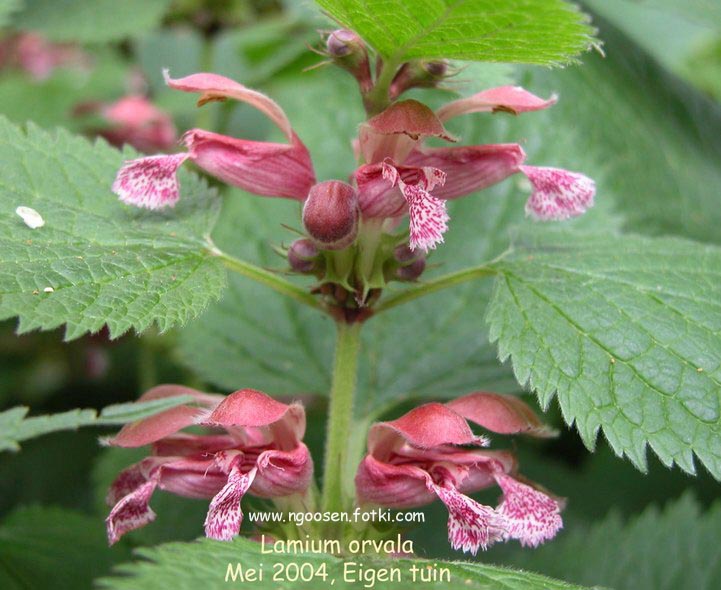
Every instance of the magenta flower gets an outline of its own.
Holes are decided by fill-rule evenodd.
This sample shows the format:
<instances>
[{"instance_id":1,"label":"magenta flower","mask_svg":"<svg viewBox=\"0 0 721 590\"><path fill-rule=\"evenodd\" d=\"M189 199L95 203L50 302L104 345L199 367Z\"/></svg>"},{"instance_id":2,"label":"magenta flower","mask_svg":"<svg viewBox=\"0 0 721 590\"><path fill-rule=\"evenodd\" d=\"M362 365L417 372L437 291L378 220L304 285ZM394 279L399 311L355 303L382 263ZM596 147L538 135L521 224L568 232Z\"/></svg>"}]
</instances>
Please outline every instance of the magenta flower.
<instances>
[{"instance_id":1,"label":"magenta flower","mask_svg":"<svg viewBox=\"0 0 721 590\"><path fill-rule=\"evenodd\" d=\"M393 228L402 217L409 216L410 248L428 251L441 242L448 227L447 200L462 197L495 184L516 173L526 174L534 189L525 209L530 215L543 220L564 219L581 214L592 205L596 186L592 180L580 174L558 169L523 165L526 157L520 144L505 144L426 149L423 145L425 138L434 137L451 142L457 141L444 127L444 122L458 115L479 112L507 112L515 114L547 108L555 103L555 97L544 100L518 87L505 86L488 90L447 104L436 113L416 100L399 101L361 125L355 149L364 163L350 176L360 217L369 226L382 226L387 219ZM308 150L292 129L284 112L272 99L222 76L202 72L177 80L165 76L171 88L202 94L198 104L232 98L251 104L270 118L284 134L289 143L281 144L237 139L197 129L186 132L184 142L189 151L180 154L152 156L126 162L117 175L112 189L125 203L153 209L175 205L179 196L176 171L188 158L220 180L258 195L283 197L305 201L315 184L315 175ZM354 226L357 213L341 207L342 219L334 220L338 226ZM348 245L346 238L355 239L356 233L350 232L334 243ZM320 205L316 204L317 219L327 219L330 214L320 214ZM334 180L336 188L347 184ZM337 197L327 201L337 206Z\"/></svg>"},{"instance_id":2,"label":"magenta flower","mask_svg":"<svg viewBox=\"0 0 721 590\"><path fill-rule=\"evenodd\" d=\"M8 66L17 68L25 72L35 80L40 82L49 78L57 68L66 67L72 67L87 68L90 64L89 56L73 43L53 43L38 33L30 32L24 32L0 40L0 68Z\"/></svg>"},{"instance_id":3,"label":"magenta flower","mask_svg":"<svg viewBox=\"0 0 721 590\"><path fill-rule=\"evenodd\" d=\"M107 498L108 504L113 507L106 520L108 540L112 545L126 533L152 522L156 516L148 504L156 488L189 498L212 498L205 522L205 533L209 538L228 541L239 532L243 516L240 503L246 492L264 499L305 493L311 481L313 465L308 449L301 441L305 428L305 412L300 404L283 404L258 391L248 389L236 391L227 397L202 393L179 385L161 385L145 393L139 402L184 394L193 395L197 406L181 405L126 426L107 444L122 447L137 447L152 444L150 456L122 471L111 486ZM187 434L179 431L194 424L212 429L206 434Z\"/></svg>"},{"instance_id":4,"label":"magenta flower","mask_svg":"<svg viewBox=\"0 0 721 590\"><path fill-rule=\"evenodd\" d=\"M556 102L555 96L546 101L518 87L505 86L484 91L469 97L448 103L436 112L414 100L406 100L395 103L362 125L357 148L366 163L353 173L359 192L359 203L364 218L381 220L409 215L411 249L419 248L426 251L442 242L448 220L445 201L461 197L491 186L518 172L527 176L534 188L526 206L527 213L541 220L560 220L579 215L592 205L595 192L595 183L584 175L554 168L543 168L523 165L526 155L519 144L504 144L441 148L425 148L422 143L428 136L455 141L442 124L455 116L478 112L507 112L515 114L548 108Z\"/></svg>"},{"instance_id":5,"label":"magenta flower","mask_svg":"<svg viewBox=\"0 0 721 590\"><path fill-rule=\"evenodd\" d=\"M295 133L282 109L270 98L222 76L206 73L196 74L175 80L165 73L166 82L171 88L200 94L199 105L212 101L231 98L250 104L265 114L284 134L289 143L273 143L238 139L194 128L184 135L183 141L188 151L180 154L151 156L126 162L117 175L113 189L123 202L136 206L154 209L175 205L179 197L179 187L176 175L178 168L188 159L210 174L227 183L258 195L281 197L304 200L316 179L308 150Z\"/></svg>"},{"instance_id":6,"label":"magenta flower","mask_svg":"<svg viewBox=\"0 0 721 590\"><path fill-rule=\"evenodd\" d=\"M73 113L80 116L90 114L100 115L109 125L101 129L92 129L91 132L104 137L108 142L117 147L127 144L142 152L165 151L172 149L177 141L177 131L170 115L156 106L148 99L140 95L128 95L112 103L88 102L77 105Z\"/></svg>"},{"instance_id":7,"label":"magenta flower","mask_svg":"<svg viewBox=\"0 0 721 590\"><path fill-rule=\"evenodd\" d=\"M487 437L474 435L468 425L470 421L496 433L547 436L551 433L539 420L526 404L512 396L481 392L473 393L445 404L431 403L415 408L397 420L375 424L371 428L368 439L368 454L361 462L356 477L357 498L361 505L378 505L394 508L419 507L440 498L448 510L448 536L453 548L476 554L479 549L485 549L497 541L517 539L524 545L535 546L553 537L562 528L561 501L516 474L516 461L512 452L481 450L475 447L488 445ZM466 495L483 489L495 484L501 488L504 497L496 508L480 504Z\"/></svg>"}]
</instances>

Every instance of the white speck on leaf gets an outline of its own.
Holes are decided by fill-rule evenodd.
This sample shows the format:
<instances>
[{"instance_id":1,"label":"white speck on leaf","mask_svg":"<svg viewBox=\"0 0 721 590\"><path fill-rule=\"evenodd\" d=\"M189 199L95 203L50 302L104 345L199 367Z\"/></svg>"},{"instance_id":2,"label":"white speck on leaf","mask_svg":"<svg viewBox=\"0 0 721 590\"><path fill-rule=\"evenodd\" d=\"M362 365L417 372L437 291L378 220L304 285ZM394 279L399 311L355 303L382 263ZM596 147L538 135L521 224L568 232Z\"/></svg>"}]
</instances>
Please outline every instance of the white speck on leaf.
<instances>
[{"instance_id":1,"label":"white speck on leaf","mask_svg":"<svg viewBox=\"0 0 721 590\"><path fill-rule=\"evenodd\" d=\"M54 292L54 288L52 287L46 287L42 290L46 293L50 293Z\"/></svg>"},{"instance_id":2,"label":"white speck on leaf","mask_svg":"<svg viewBox=\"0 0 721 590\"><path fill-rule=\"evenodd\" d=\"M45 222L41 215L34 209L24 206L18 206L15 211L17 215L21 217L24 223L31 229L36 229L44 226Z\"/></svg>"}]
</instances>

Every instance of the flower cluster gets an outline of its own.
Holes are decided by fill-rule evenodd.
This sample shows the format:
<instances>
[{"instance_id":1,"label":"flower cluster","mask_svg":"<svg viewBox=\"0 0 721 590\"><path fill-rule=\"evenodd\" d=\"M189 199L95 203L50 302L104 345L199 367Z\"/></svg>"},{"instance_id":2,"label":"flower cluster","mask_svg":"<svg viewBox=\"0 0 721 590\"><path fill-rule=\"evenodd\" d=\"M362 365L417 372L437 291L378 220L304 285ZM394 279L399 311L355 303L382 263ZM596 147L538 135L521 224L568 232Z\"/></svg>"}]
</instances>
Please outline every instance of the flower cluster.
<instances>
[{"instance_id":1,"label":"flower cluster","mask_svg":"<svg viewBox=\"0 0 721 590\"><path fill-rule=\"evenodd\" d=\"M113 189L125 203L154 209L175 205L180 195L175 172L187 159L224 182L258 195L290 198L304 202L305 228L322 249L344 249L357 238L359 218L366 222L388 222L394 228L402 217L409 216L410 249L428 251L442 241L449 222L445 201L465 196L493 185L516 173L526 174L534 189L525 209L530 214L542 220L564 219L582 214L593 202L595 187L593 181L580 174L560 169L525 165L525 153L519 144L498 144L442 148L424 148L424 140L435 137L452 143L457 140L443 127L445 122L457 116L479 112L505 112L517 114L547 108L555 103L555 98L544 100L518 87L506 86L492 89L448 103L435 112L416 100L398 101L361 125L356 145L356 152L363 162L351 175L352 184L336 180L317 184L309 151L293 130L283 110L270 98L222 76L203 73L179 79L170 78L166 72L166 82L171 88L200 94L199 104L231 98L250 104L265 114L283 133L287 140L284 144L237 139L198 129L189 130L183 138L187 153L152 156L127 162L119 172Z\"/></svg>"},{"instance_id":2,"label":"flower cluster","mask_svg":"<svg viewBox=\"0 0 721 590\"><path fill-rule=\"evenodd\" d=\"M300 403L283 404L260 392L248 389L237 391L226 397L199 392L179 385L162 385L148 391L139 402L186 394L192 396L195 404L178 406L124 427L108 444L124 448L150 445L150 456L120 472L106 498L112 509L106 521L109 543L116 543L124 534L152 522L156 515L148 505L156 488L185 497L211 499L205 523L205 534L212 539L229 540L239 533L243 515L240 504L246 492L265 499L307 494L312 477L313 463L307 448L301 441L305 427L305 413ZM449 541L454 548L475 553L498 541L517 538L523 545L536 545L553 537L563 524L559 515L563 503L516 474L516 460L512 452L480 450L489 444L487 438L473 434L466 421L474 422L495 433L546 436L551 434L526 405L515 397L478 391L444 405L433 403L416 408L394 421L374 424L368 436L368 454L360 463L356 477L357 499L360 506L380 505L399 509L421 506L439 498L449 510ZM500 485L504 497L498 508L487 507L466 496L494 484ZM198 435L180 432L190 426L202 426L208 431Z\"/></svg>"},{"instance_id":3,"label":"flower cluster","mask_svg":"<svg viewBox=\"0 0 721 590\"><path fill-rule=\"evenodd\" d=\"M126 426L106 443L120 447L137 447L151 445L150 456L122 471L110 488L106 499L112 509L106 521L109 543L114 544L126 533L152 522L156 516L148 504L156 488L189 498L212 498L205 522L205 532L208 537L226 541L238 534L243 516L239 503L246 493L265 498L305 493L312 477L313 463L307 448L301 441L305 430L305 414L301 405L280 403L260 392L248 389L237 391L227 397L203 393L178 385L162 385L150 390L140 398L140 402L187 394L194 398L195 404L178 406ZM206 434L188 434L180 431L192 425L206 427Z\"/></svg>"},{"instance_id":4,"label":"flower cluster","mask_svg":"<svg viewBox=\"0 0 721 590\"><path fill-rule=\"evenodd\" d=\"M375 424L370 431L368 439L368 453L361 463L356 477L357 497L361 504L373 504L396 508L419 507L440 498L449 512L448 531L451 547L475 554L498 541L517 539L524 545L535 546L553 537L563 525L560 515L562 502L516 474L516 459L510 451L479 450L489 444L487 437L475 435L469 427L468 420L493 432L505 434L523 434L542 437L552 434L523 402L515 397L479 391L445 404L431 403L415 408L397 420ZM486 488L496 483L501 489L504 497L496 509L480 504L466 495Z\"/></svg>"},{"instance_id":5,"label":"flower cluster","mask_svg":"<svg viewBox=\"0 0 721 590\"><path fill-rule=\"evenodd\" d=\"M166 84L172 89L199 94L198 106L211 101L238 100L259 109L282 133L286 142L254 141L230 137L202 129L190 129L182 138L186 152L151 156L126 162L118 173L112 188L124 203L152 209L174 206L180 195L176 171L188 159L218 180L257 195L292 199L302 203L302 220L307 236L286 250L292 270L318 278L317 293L327 296L329 306L355 318L364 317L363 309L371 306L389 280L415 281L424 270L426 254L442 242L451 222L447 209L447 201L473 194L518 173L527 177L532 188L525 212L539 220L561 220L580 215L594 204L595 184L589 177L562 169L527 165L523 148L517 143L443 147L427 147L426 141L433 138L454 144L458 141L444 126L452 118L482 112L519 114L549 108L557 98L542 99L517 86L501 86L450 102L435 111L415 99L400 100L406 89L435 86L450 74L447 62L408 62L400 67L379 101L379 76L374 80L366 46L354 31L340 30L329 34L323 56L355 77L370 118L361 124L353 148L359 164L345 179L317 181L309 150L293 129L284 111L270 97L217 74L199 73L175 80L165 71ZM407 217L408 232L395 233Z\"/></svg>"},{"instance_id":6,"label":"flower cluster","mask_svg":"<svg viewBox=\"0 0 721 590\"><path fill-rule=\"evenodd\" d=\"M285 250L291 270L318 278L311 291L325 297L326 309L341 323L357 323L368 317L388 280L416 281L425 270L427 253L441 243L451 223L446 202L480 191L516 174L525 175L532 188L525 212L539 220L562 220L582 214L593 204L595 185L587 176L562 169L529 165L519 143L430 147L428 141L455 143L459 141L444 126L452 118L478 113L509 113L515 115L550 108L557 98L542 99L517 86L501 86L450 102L435 111L417 100L399 98L407 89L436 86L450 74L446 61L410 61L392 70L379 60L373 67L364 41L353 31L339 30L328 35L323 56L355 77L369 118L361 124L352 146L358 162L345 179L317 180L310 153L279 105L268 96L215 73L200 73L177 79L164 72L169 88L199 95L198 105L231 99L247 103L265 115L284 136L280 142L255 141L230 137L202 129L191 129L182 136L184 152L146 156L123 163L112 189L125 204L152 209L174 206L180 197L177 171L187 160L222 182L257 195L298 201L305 235ZM355 478L356 502L360 508L379 506L400 509L422 506L438 499L448 508L448 536L452 547L475 554L496 542L514 539L533 547L553 537L561 528L562 501L518 474L516 456L508 450L488 450L489 439L473 433L470 422L493 433L544 437L551 433L519 398L478 391L445 404L431 403L417 407L398 419L373 425L368 434L367 455L360 461ZM240 502L246 493L272 499L282 507L287 496L298 496L309 509L316 502L310 489L313 462L302 440L306 418L300 404L282 404L255 390L240 390L225 398L173 386L162 386L147 393L142 400L189 392L195 401L125 427L109 444L120 446L152 445L150 456L121 473L109 493L108 537L111 543L155 518L148 501L156 488L185 496L211 499L205 529L208 537L227 540L238 534L242 517ZM126 127L153 121L154 114L143 104L120 103L103 111L109 117L126 113ZM482 504L468 495L496 485L503 495L496 507ZM329 466L340 457L337 441L330 437ZM324 498L323 502L345 503L347 498ZM330 468L325 478L341 477ZM194 434L180 432L193 425Z\"/></svg>"}]
</instances>

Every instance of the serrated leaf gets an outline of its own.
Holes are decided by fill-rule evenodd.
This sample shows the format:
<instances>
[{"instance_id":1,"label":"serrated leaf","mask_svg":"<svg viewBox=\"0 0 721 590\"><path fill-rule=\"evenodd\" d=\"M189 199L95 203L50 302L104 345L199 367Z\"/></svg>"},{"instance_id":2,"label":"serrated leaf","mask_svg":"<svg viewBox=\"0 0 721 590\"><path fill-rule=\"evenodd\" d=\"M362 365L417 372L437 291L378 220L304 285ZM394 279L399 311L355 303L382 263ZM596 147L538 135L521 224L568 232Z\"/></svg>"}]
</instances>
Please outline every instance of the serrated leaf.
<instances>
[{"instance_id":1,"label":"serrated leaf","mask_svg":"<svg viewBox=\"0 0 721 590\"><path fill-rule=\"evenodd\" d=\"M115 571L121 576L99 580L100 587L115 590L154 590L160 586L186 590L202 587L207 590L227 588L229 583L244 584L238 577L233 581L232 574L238 565L245 573L254 568L264 571L263 579L244 582L259 590L282 587L303 588L331 587L342 589L363 589L370 578L362 579L361 574L369 576L385 568L398 568L400 581L377 580L385 590L415 590L420 584L424 588L444 590L449 587L448 578L421 582L419 573L416 581L412 580L412 566L425 572L447 568L451 581L450 586L458 586L472 590L582 590L581 587L550 579L536 574L474 563L399 559L387 560L358 556L343 560L329 555L317 553L287 553L271 555L261 553L261 544L241 538L231 543L221 543L205 540L187 544L173 543L136 551L145 560L119 566ZM310 580L291 578L296 568L302 568L305 576L312 572L327 572L327 579L311 576ZM279 571L281 577L274 580L273 574ZM285 565L291 566L286 575ZM357 567L346 565L354 562Z\"/></svg>"},{"instance_id":2,"label":"serrated leaf","mask_svg":"<svg viewBox=\"0 0 721 590\"><path fill-rule=\"evenodd\" d=\"M105 542L103 527L99 526L96 518L62 509L46 507L30 507L18 509L6 517L0 525L0 586L5 590L22 590L46 588L57 590L89 590L95 577L107 574L113 564L128 558L128 551L122 547L110 549Z\"/></svg>"},{"instance_id":3,"label":"serrated leaf","mask_svg":"<svg viewBox=\"0 0 721 590\"><path fill-rule=\"evenodd\" d=\"M332 17L344 26L353 29L384 57L397 62L413 58L449 58L467 60L555 65L573 61L575 56L588 49L593 41L593 30L582 13L572 4L559 0L509 0L502 3L492 0L318 0L318 4Z\"/></svg>"},{"instance_id":4,"label":"serrated leaf","mask_svg":"<svg viewBox=\"0 0 721 590\"><path fill-rule=\"evenodd\" d=\"M332 321L313 310L306 309L242 277L233 276L221 301L213 306L200 318L182 331L180 341L180 357L203 378L228 390L250 387L274 394L326 393L330 386L330 364L332 359L333 329ZM224 203L222 217L213 241L222 249L228 248L235 256L250 260L270 268L283 268L287 263L270 249L273 243L288 243L298 236L280 227L283 222L298 226L299 209L296 203L278 199L264 200L245 194L233 194Z\"/></svg>"},{"instance_id":5,"label":"serrated leaf","mask_svg":"<svg viewBox=\"0 0 721 590\"><path fill-rule=\"evenodd\" d=\"M615 512L593 527L578 527L562 538L535 551L515 555L512 561L515 565L534 569L580 583L601 583L617 590L716 590L721 584L721 506L717 503L705 513L691 495L687 495L669 505L661 512L655 507L649 508L642 514L625 523Z\"/></svg>"},{"instance_id":6,"label":"serrated leaf","mask_svg":"<svg viewBox=\"0 0 721 590\"><path fill-rule=\"evenodd\" d=\"M501 359L511 358L517 379L537 392L543 406L557 395L566 422L575 423L586 445L592 447L600 427L617 454L625 454L638 468L645 469L645 449L648 444L666 465L677 464L687 472L694 473L694 453L716 478L721 478L720 398L721 394L721 308L718 303L721 284L716 278L721 270L721 250L682 240L581 234L570 232L540 232L536 238L517 244L513 253L495 266L499 274L488 314L492 340L497 340Z\"/></svg>"},{"instance_id":7,"label":"serrated leaf","mask_svg":"<svg viewBox=\"0 0 721 590\"><path fill-rule=\"evenodd\" d=\"M124 0L120 3L116 0L24 0L24 9L15 16L12 23L15 28L40 32L46 37L55 41L68 41L88 43L114 41L129 37L137 36L159 24L162 17L170 5L170 0Z\"/></svg>"},{"instance_id":8,"label":"serrated leaf","mask_svg":"<svg viewBox=\"0 0 721 590\"><path fill-rule=\"evenodd\" d=\"M29 407L15 407L0 413L0 450L19 450L19 442L42 435L63 430L74 430L82 426L119 425L128 423L185 403L193 402L192 396L182 395L148 401L109 405L98 414L95 409L76 409L57 414L26 417Z\"/></svg>"},{"instance_id":9,"label":"serrated leaf","mask_svg":"<svg viewBox=\"0 0 721 590\"><path fill-rule=\"evenodd\" d=\"M62 130L50 134L30 124L26 133L3 118L0 122L0 157L3 161L3 176L0 180L0 319L19 316L18 332L55 328L66 323L65 337L69 340L107 325L113 338L131 329L141 332L154 323L163 331L196 316L212 299L217 298L226 280L223 268L206 252L206 237L217 216L217 197L203 182L185 171L181 175L182 194L180 204L170 212L147 212L122 205L109 189L124 156L101 142L93 145ZM15 211L19 205L34 208L46 223L35 230L25 225Z\"/></svg>"}]
</instances>

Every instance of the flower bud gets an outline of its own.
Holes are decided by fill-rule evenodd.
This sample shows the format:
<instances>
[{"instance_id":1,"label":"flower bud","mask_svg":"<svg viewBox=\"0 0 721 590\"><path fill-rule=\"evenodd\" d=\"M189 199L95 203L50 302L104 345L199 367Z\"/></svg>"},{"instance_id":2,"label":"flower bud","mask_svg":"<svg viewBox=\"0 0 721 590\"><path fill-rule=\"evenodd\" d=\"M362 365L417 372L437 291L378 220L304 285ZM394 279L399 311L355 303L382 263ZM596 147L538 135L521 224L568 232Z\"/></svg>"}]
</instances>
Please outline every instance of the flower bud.
<instances>
[{"instance_id":1,"label":"flower bud","mask_svg":"<svg viewBox=\"0 0 721 590\"><path fill-rule=\"evenodd\" d=\"M448 62L445 60L438 60L434 61L413 61L404 64L397 73L392 82L390 89L390 95L391 99L395 99L404 92L412 88L423 87L425 88L434 87L447 76L448 70Z\"/></svg>"},{"instance_id":2,"label":"flower bud","mask_svg":"<svg viewBox=\"0 0 721 590\"><path fill-rule=\"evenodd\" d=\"M404 244L395 248L394 253L394 259L398 265L395 271L395 278L404 281L414 281L418 279L424 271L426 266L426 260L424 254L418 250L411 250L409 246Z\"/></svg>"},{"instance_id":3,"label":"flower bud","mask_svg":"<svg viewBox=\"0 0 721 590\"><path fill-rule=\"evenodd\" d=\"M357 236L359 214L357 193L353 187L341 181L331 180L314 185L310 190L303 209L303 221L305 228L315 243L320 249L329 250L340 250L351 244Z\"/></svg>"},{"instance_id":4,"label":"flower bud","mask_svg":"<svg viewBox=\"0 0 721 590\"><path fill-rule=\"evenodd\" d=\"M426 261L424 257L421 257L414 261L410 264L405 266L400 266L396 271L396 277L401 280L406 281L415 281L421 276L425 269L426 265Z\"/></svg>"},{"instance_id":5,"label":"flower bud","mask_svg":"<svg viewBox=\"0 0 721 590\"><path fill-rule=\"evenodd\" d=\"M372 80L370 72L370 66L367 48L361 37L349 29L340 29L330 33L326 41L326 48L328 55L335 64L352 74L358 82L363 93L368 92L372 87Z\"/></svg>"},{"instance_id":6,"label":"flower bud","mask_svg":"<svg viewBox=\"0 0 721 590\"><path fill-rule=\"evenodd\" d=\"M314 270L319 253L318 249L310 239L304 238L293 242L288 250L287 256L290 267L293 271L301 273L307 273Z\"/></svg>"}]
</instances>

